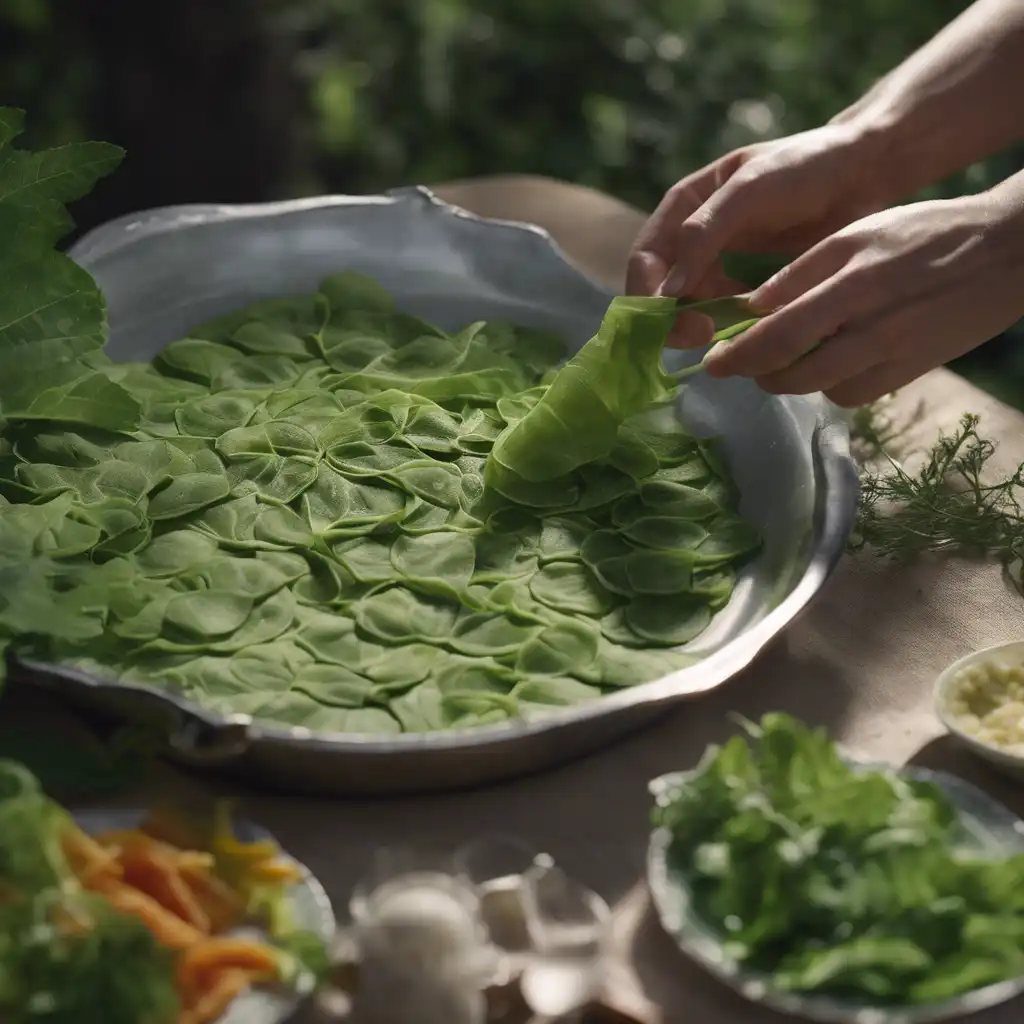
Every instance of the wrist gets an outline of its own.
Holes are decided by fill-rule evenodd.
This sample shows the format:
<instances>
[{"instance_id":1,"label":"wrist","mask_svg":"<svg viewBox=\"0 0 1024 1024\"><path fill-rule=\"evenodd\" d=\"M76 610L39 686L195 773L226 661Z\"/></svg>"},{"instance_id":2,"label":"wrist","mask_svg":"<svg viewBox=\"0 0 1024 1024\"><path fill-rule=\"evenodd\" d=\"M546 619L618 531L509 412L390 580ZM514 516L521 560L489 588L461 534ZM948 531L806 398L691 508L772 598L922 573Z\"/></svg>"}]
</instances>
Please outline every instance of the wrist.
<instances>
[{"instance_id":1,"label":"wrist","mask_svg":"<svg viewBox=\"0 0 1024 1024\"><path fill-rule=\"evenodd\" d=\"M895 163L901 150L901 119L888 110L877 109L867 102L870 97L865 97L830 120L829 124L841 128L846 132L850 157L860 166L862 179L868 192L869 205L877 210L892 205L906 198L915 189L904 184L908 168Z\"/></svg>"},{"instance_id":2,"label":"wrist","mask_svg":"<svg viewBox=\"0 0 1024 1024\"><path fill-rule=\"evenodd\" d=\"M965 197L965 201L979 203L983 210L986 222L986 230L1000 254L1000 260L1008 267L1016 271L1024 283L1024 170L1008 178L977 196Z\"/></svg>"}]
</instances>

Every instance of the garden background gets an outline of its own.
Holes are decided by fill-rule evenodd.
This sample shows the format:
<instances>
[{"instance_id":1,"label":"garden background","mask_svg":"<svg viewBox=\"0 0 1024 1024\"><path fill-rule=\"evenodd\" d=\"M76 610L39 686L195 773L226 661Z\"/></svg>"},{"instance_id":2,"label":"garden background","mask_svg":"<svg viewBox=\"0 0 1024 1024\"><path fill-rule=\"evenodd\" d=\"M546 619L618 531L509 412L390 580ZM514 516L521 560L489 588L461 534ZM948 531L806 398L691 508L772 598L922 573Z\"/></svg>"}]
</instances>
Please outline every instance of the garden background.
<instances>
[{"instance_id":1,"label":"garden background","mask_svg":"<svg viewBox=\"0 0 1024 1024\"><path fill-rule=\"evenodd\" d=\"M24 107L29 113L28 145L92 138L118 143L130 152L121 169L74 209L81 229L143 207L192 201L249 202L323 192L373 192L398 185L508 172L544 174L598 188L648 210L677 178L735 146L819 125L966 7L963 0L614 0L151 0L0 0L0 103ZM1011 404L1024 407L1024 335L1019 326L951 367ZM942 184L932 195L976 191L1024 166L1024 149L1019 147Z\"/></svg>"}]
</instances>

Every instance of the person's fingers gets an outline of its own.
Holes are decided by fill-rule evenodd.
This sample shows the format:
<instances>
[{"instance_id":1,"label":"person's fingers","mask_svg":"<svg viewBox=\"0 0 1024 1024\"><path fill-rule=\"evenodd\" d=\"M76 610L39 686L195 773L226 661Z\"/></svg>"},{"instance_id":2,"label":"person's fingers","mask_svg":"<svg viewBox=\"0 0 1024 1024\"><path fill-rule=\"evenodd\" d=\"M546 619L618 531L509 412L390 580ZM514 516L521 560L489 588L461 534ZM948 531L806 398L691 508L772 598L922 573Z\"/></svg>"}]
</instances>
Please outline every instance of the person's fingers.
<instances>
[{"instance_id":1,"label":"person's fingers","mask_svg":"<svg viewBox=\"0 0 1024 1024\"><path fill-rule=\"evenodd\" d=\"M653 252L640 250L632 252L627 265L625 294L633 296L653 295L660 285L669 269L668 262Z\"/></svg>"},{"instance_id":2,"label":"person's fingers","mask_svg":"<svg viewBox=\"0 0 1024 1024\"><path fill-rule=\"evenodd\" d=\"M1013 322L1013 313L993 302L985 303L983 294L978 292L975 280L966 287L948 287L940 294L928 288L917 300L903 302L891 316L890 341L886 359L823 390L832 401L844 407L853 407L873 401L961 355L994 336ZM979 319L979 309L992 309L994 316Z\"/></svg>"},{"instance_id":3,"label":"person's fingers","mask_svg":"<svg viewBox=\"0 0 1024 1024\"><path fill-rule=\"evenodd\" d=\"M752 292L749 298L751 306L756 310L766 313L778 310L803 296L812 289L837 273L850 261L857 248L855 244L837 236L832 236L820 242L785 266Z\"/></svg>"},{"instance_id":4,"label":"person's fingers","mask_svg":"<svg viewBox=\"0 0 1024 1024\"><path fill-rule=\"evenodd\" d=\"M762 219L759 214L771 201L774 185L771 177L753 178L734 176L729 179L678 227L675 238L675 262L658 293L670 295L689 295L691 288L705 276L734 238Z\"/></svg>"},{"instance_id":5,"label":"person's fingers","mask_svg":"<svg viewBox=\"0 0 1024 1024\"><path fill-rule=\"evenodd\" d=\"M840 273L848 260L846 248L822 243L789 266L799 266L795 273L785 275L792 284L787 302L737 337L716 346L705 358L705 367L712 376L764 376L784 369L809 352L819 343L836 333L842 325L865 310L862 275L854 272ZM756 291L750 303L758 308Z\"/></svg>"},{"instance_id":6,"label":"person's fingers","mask_svg":"<svg viewBox=\"0 0 1024 1024\"><path fill-rule=\"evenodd\" d=\"M711 343L715 331L714 324L710 317L696 312L681 312L677 318L666 340L667 347L687 349L701 348Z\"/></svg>"},{"instance_id":7,"label":"person's fingers","mask_svg":"<svg viewBox=\"0 0 1024 1024\"><path fill-rule=\"evenodd\" d=\"M818 391L825 391L861 374L884 362L893 359L908 331L913 331L913 324L907 322L910 318L897 313L871 319L856 326L843 329L791 364L780 370L757 376L757 383L762 390L774 394L808 394Z\"/></svg>"},{"instance_id":8,"label":"person's fingers","mask_svg":"<svg viewBox=\"0 0 1024 1024\"><path fill-rule=\"evenodd\" d=\"M729 276L720 262L716 262L709 269L702 279L694 284L687 297L689 300L699 301L743 294L749 292L749 286Z\"/></svg>"},{"instance_id":9,"label":"person's fingers","mask_svg":"<svg viewBox=\"0 0 1024 1024\"><path fill-rule=\"evenodd\" d=\"M731 174L737 164L737 155L731 155L702 168L681 180L666 192L663 198L638 235L633 245L628 262L626 280L627 294L653 294L664 280L674 261L676 252L675 237L679 225L704 204L714 192Z\"/></svg>"},{"instance_id":10,"label":"person's fingers","mask_svg":"<svg viewBox=\"0 0 1024 1024\"><path fill-rule=\"evenodd\" d=\"M677 319L666 340L666 345L675 348L701 348L711 343L715 330L713 321L703 314L683 310ZM715 265L693 291L692 298L697 301L736 295L746 290L743 284L729 277L719 265Z\"/></svg>"},{"instance_id":11,"label":"person's fingers","mask_svg":"<svg viewBox=\"0 0 1024 1024\"><path fill-rule=\"evenodd\" d=\"M873 402L893 392L915 380L938 364L924 352L881 363L826 390L825 395L836 404L845 408L853 408Z\"/></svg>"}]
</instances>

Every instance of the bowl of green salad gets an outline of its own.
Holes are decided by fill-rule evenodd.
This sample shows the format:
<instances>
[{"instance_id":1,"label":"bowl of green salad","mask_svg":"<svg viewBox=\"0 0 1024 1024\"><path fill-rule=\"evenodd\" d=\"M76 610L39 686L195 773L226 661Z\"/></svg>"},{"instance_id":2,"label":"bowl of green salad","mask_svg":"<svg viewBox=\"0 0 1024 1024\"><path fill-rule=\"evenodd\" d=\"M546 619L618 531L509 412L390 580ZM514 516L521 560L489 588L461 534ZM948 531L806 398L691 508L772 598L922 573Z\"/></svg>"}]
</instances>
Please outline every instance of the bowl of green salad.
<instances>
[{"instance_id":1,"label":"bowl of green salad","mask_svg":"<svg viewBox=\"0 0 1024 1024\"><path fill-rule=\"evenodd\" d=\"M656 913L683 953L747 999L805 1018L835 1024L918 1024L961 1017L1015 997L1024 990L1024 822L973 785L947 773L858 762L844 757L824 732L781 714L769 714L723 745L709 747L697 768L653 780L654 826L648 853L648 880Z\"/></svg>"},{"instance_id":2,"label":"bowl of green salad","mask_svg":"<svg viewBox=\"0 0 1024 1024\"><path fill-rule=\"evenodd\" d=\"M301 790L387 792L472 785L531 771L598 747L681 700L698 698L744 668L812 599L840 557L854 520L858 489L845 423L821 397L772 397L743 380L714 380L699 372L700 353L661 352L675 300L618 298L582 274L537 227L478 219L417 188L377 196L327 197L251 206L187 206L128 215L87 234L65 256L46 246L67 227L62 207L119 158L108 146L60 151L71 170L45 206L0 206L0 216L39 218L18 259L44 314L0 327L10 357L0 376L4 600L0 636L16 674L119 717L152 721L175 757ZM741 300L707 306L725 338L749 321ZM7 115L0 155L15 153L16 120Z\"/></svg>"}]
</instances>

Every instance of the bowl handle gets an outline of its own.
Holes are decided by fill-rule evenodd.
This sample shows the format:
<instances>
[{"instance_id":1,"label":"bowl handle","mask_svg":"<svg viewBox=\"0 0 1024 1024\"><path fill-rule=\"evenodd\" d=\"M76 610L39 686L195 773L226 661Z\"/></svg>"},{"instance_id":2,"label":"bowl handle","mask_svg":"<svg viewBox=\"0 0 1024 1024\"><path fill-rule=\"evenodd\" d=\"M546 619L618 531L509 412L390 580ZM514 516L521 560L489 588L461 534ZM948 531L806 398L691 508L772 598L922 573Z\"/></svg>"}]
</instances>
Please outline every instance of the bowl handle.
<instances>
[{"instance_id":1,"label":"bowl handle","mask_svg":"<svg viewBox=\"0 0 1024 1024\"><path fill-rule=\"evenodd\" d=\"M121 718L153 726L157 744L163 745L172 753L184 761L199 766L223 765L242 757L248 749L253 737L253 723L250 715L216 716L177 696L145 685L106 681L74 668L13 657L8 660L9 677L14 681L32 684L52 692L80 708L92 707L102 712L114 712Z\"/></svg>"}]
</instances>

